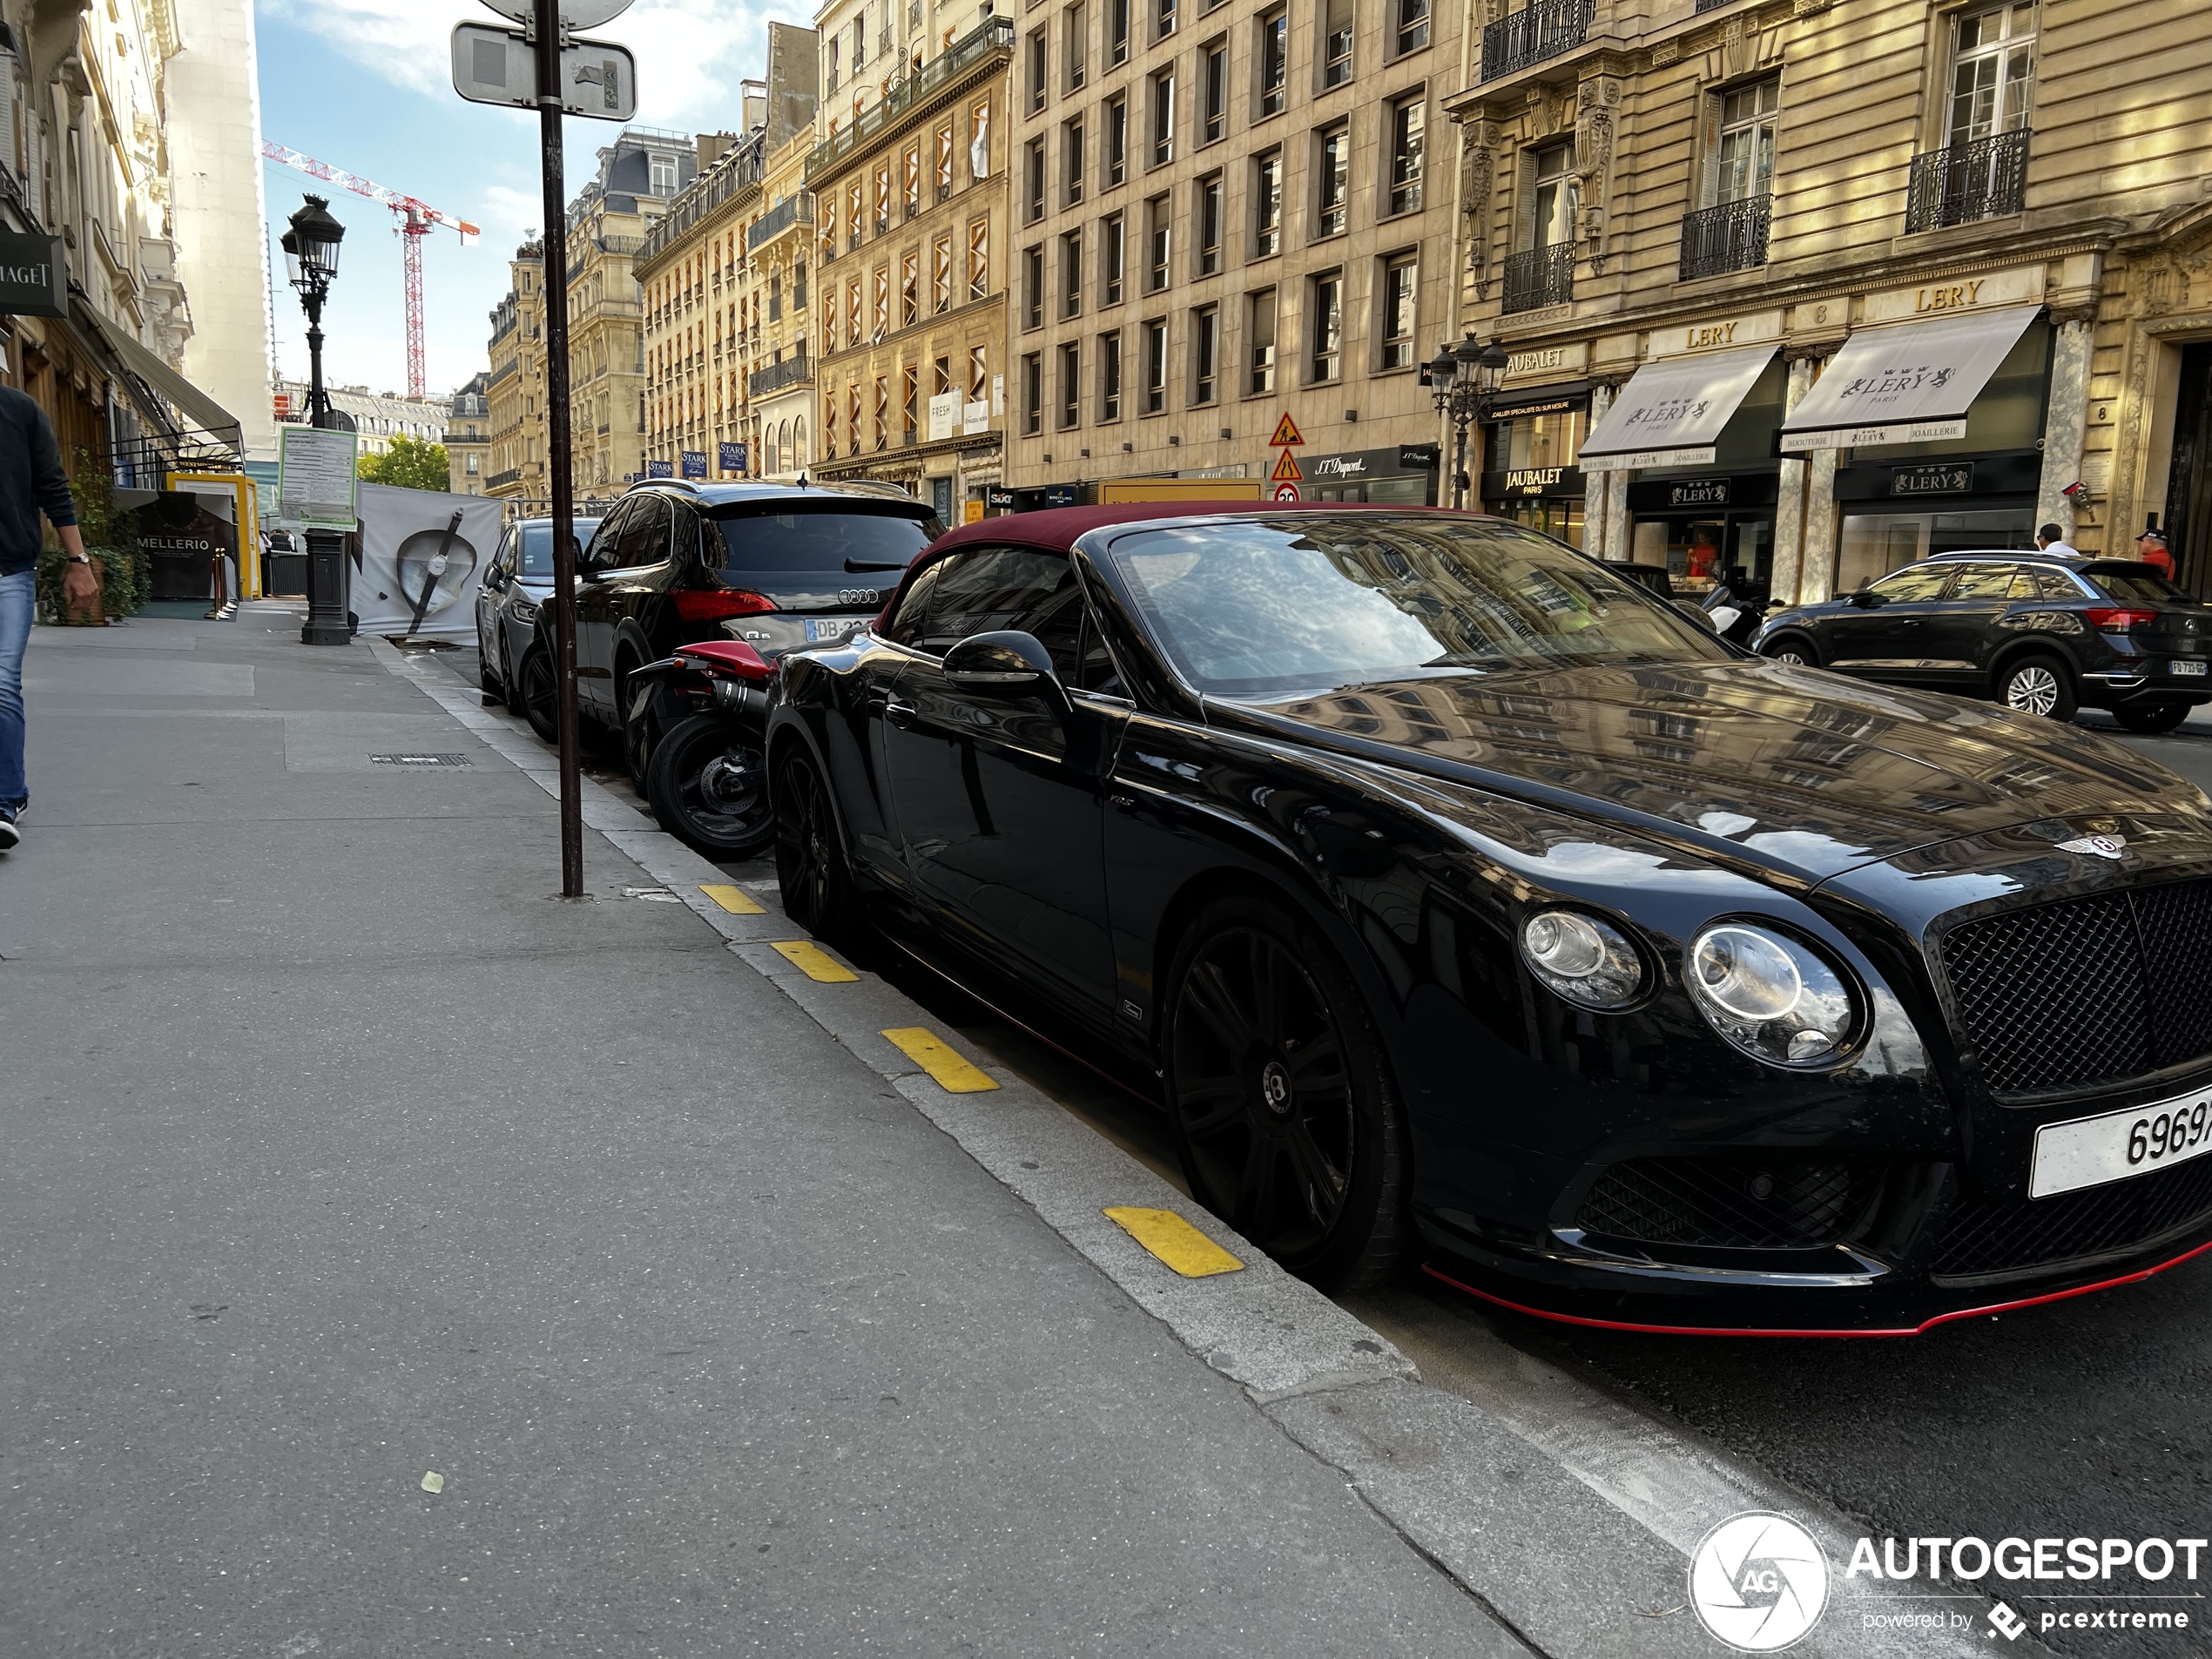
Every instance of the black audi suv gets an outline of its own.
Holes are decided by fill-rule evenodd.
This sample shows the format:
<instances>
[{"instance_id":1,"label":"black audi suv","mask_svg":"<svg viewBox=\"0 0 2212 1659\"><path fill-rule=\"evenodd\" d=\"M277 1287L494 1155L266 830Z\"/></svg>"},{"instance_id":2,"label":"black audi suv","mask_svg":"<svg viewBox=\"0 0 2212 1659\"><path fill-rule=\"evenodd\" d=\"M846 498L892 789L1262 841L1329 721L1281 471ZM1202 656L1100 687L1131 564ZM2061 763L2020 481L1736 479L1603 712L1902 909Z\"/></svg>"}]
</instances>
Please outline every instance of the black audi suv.
<instances>
[{"instance_id":1,"label":"black audi suv","mask_svg":"<svg viewBox=\"0 0 2212 1659\"><path fill-rule=\"evenodd\" d=\"M2082 729L1950 697L1867 685L1749 654L1604 566L1507 522L1467 515L1317 504L1302 509L1076 509L996 518L943 537L867 629L782 658L768 727L782 896L792 917L823 932L872 927L1020 1021L1122 1072L1163 1107L1198 1198L1294 1271L1335 1287L1372 1283L1408 1259L1484 1297L1550 1316L1667 1330L1887 1333L2142 1276L2212 1244L2212 802L2144 757Z\"/></svg>"},{"instance_id":2,"label":"black audi suv","mask_svg":"<svg viewBox=\"0 0 2212 1659\"><path fill-rule=\"evenodd\" d=\"M1901 568L1861 590L1826 602L1775 610L1750 642L1764 656L1899 685L1919 685L1994 700L2024 711L2068 720L2080 705L2107 709L2128 730L2148 733L2174 730L2194 705L2212 700L2212 610L2139 561L2065 558L2014 551L1952 552Z\"/></svg>"},{"instance_id":3,"label":"black audi suv","mask_svg":"<svg viewBox=\"0 0 2212 1659\"><path fill-rule=\"evenodd\" d=\"M581 718L610 732L623 732L629 707L625 681L632 670L667 657L678 644L724 637L741 639L770 659L792 646L841 638L878 610L907 565L943 528L927 504L880 489L737 483L700 484L657 479L631 488L597 526L578 562L577 597L578 704ZM539 606L530 646L516 665L523 710L534 730L550 742L557 735L551 610ZM646 756L637 743L624 743L625 757L641 786Z\"/></svg>"}]
</instances>

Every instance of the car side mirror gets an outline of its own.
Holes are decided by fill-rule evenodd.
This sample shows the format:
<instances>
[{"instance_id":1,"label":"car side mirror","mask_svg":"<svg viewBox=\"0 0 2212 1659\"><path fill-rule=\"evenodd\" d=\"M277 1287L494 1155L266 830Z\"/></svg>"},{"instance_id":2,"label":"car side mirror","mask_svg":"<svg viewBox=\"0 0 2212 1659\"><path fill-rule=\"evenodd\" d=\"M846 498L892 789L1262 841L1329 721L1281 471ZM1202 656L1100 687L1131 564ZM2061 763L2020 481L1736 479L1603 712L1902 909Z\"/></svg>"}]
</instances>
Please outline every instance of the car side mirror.
<instances>
[{"instance_id":1,"label":"car side mirror","mask_svg":"<svg viewBox=\"0 0 2212 1659\"><path fill-rule=\"evenodd\" d=\"M1885 596L1869 590L1861 590L1844 596L1846 601L1856 608L1871 609L1878 608L1887 602Z\"/></svg>"},{"instance_id":2,"label":"car side mirror","mask_svg":"<svg viewBox=\"0 0 2212 1659\"><path fill-rule=\"evenodd\" d=\"M1068 701L1047 648L1032 635L1020 631L999 631L971 636L954 644L943 658L943 671L948 683L962 690L1005 696L1036 693L1063 707Z\"/></svg>"}]
</instances>

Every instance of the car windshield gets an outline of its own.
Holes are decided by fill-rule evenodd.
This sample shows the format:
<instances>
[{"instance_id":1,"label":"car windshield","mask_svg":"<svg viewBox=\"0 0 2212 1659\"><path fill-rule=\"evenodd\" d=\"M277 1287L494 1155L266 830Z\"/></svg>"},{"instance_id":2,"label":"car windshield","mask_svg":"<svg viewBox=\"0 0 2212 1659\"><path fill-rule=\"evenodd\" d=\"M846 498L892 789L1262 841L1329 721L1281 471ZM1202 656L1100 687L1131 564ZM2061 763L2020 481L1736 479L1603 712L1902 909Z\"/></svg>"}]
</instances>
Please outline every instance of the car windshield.
<instances>
[{"instance_id":1,"label":"car windshield","mask_svg":"<svg viewBox=\"0 0 2212 1659\"><path fill-rule=\"evenodd\" d=\"M2189 594L2163 578L2147 564L2138 570L2093 567L2081 573L2089 583L2106 597L2122 602L2193 604L2196 603Z\"/></svg>"},{"instance_id":2,"label":"car windshield","mask_svg":"<svg viewBox=\"0 0 2212 1659\"><path fill-rule=\"evenodd\" d=\"M934 517L793 503L774 512L751 512L711 520L724 546L719 561L710 537L707 560L724 570L836 573L900 570L943 529Z\"/></svg>"},{"instance_id":3,"label":"car windshield","mask_svg":"<svg viewBox=\"0 0 2212 1659\"><path fill-rule=\"evenodd\" d=\"M1480 519L1313 514L1143 531L1116 539L1109 553L1177 671L1198 691L1231 697L1260 697L1385 680L1576 664L1727 660L1731 654L1708 629L1593 561L1514 524Z\"/></svg>"},{"instance_id":4,"label":"car windshield","mask_svg":"<svg viewBox=\"0 0 2212 1659\"><path fill-rule=\"evenodd\" d=\"M552 530L550 523L525 525L521 532L522 555L520 578L524 581L550 583L554 580ZM600 520L595 518L572 518L572 531L579 549L589 543Z\"/></svg>"}]
</instances>

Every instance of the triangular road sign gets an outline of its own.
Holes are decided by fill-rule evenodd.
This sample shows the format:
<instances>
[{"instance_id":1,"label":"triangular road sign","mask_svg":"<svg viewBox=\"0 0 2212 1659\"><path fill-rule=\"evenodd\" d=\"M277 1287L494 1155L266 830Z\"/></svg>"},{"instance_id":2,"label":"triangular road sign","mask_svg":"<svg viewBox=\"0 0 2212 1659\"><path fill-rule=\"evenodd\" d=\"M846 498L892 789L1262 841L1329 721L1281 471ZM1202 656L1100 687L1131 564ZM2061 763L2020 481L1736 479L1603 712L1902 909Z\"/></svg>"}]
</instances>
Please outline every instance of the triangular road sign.
<instances>
[{"instance_id":1,"label":"triangular road sign","mask_svg":"<svg viewBox=\"0 0 2212 1659\"><path fill-rule=\"evenodd\" d=\"M1302 479L1303 475L1293 455L1286 448L1281 454L1270 476L1271 482L1295 482Z\"/></svg>"},{"instance_id":2,"label":"triangular road sign","mask_svg":"<svg viewBox=\"0 0 2212 1659\"><path fill-rule=\"evenodd\" d=\"M1273 435L1269 442L1271 447L1302 446L1305 441L1290 415L1285 411L1281 416Z\"/></svg>"}]
</instances>

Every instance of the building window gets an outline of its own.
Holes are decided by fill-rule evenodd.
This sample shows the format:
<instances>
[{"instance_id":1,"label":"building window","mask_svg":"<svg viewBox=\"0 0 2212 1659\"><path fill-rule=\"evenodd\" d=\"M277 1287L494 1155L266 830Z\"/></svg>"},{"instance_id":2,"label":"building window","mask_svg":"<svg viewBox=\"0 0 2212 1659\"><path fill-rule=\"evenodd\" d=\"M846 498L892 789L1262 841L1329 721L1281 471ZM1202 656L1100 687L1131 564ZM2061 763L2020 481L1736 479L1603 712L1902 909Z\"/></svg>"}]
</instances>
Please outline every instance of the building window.
<instances>
[{"instance_id":1,"label":"building window","mask_svg":"<svg viewBox=\"0 0 2212 1659\"><path fill-rule=\"evenodd\" d=\"M989 155L990 101L987 97L971 105L970 118L969 158L971 182L981 182L988 177L991 170Z\"/></svg>"},{"instance_id":2,"label":"building window","mask_svg":"<svg viewBox=\"0 0 2212 1659\"><path fill-rule=\"evenodd\" d=\"M1043 218L1046 209L1046 161L1044 139L1040 138L1027 142L1023 151L1022 204L1025 223L1034 223Z\"/></svg>"},{"instance_id":3,"label":"building window","mask_svg":"<svg viewBox=\"0 0 2212 1659\"><path fill-rule=\"evenodd\" d=\"M1191 314L1190 346L1192 369L1191 401L1194 405L1211 405L1217 398L1220 339L1218 307L1210 306L1195 310Z\"/></svg>"},{"instance_id":4,"label":"building window","mask_svg":"<svg viewBox=\"0 0 2212 1659\"><path fill-rule=\"evenodd\" d=\"M1199 181L1196 187L1195 213L1197 246L1197 274L1201 276L1215 274L1221 269L1224 207L1223 176L1217 172Z\"/></svg>"},{"instance_id":5,"label":"building window","mask_svg":"<svg viewBox=\"0 0 2212 1659\"><path fill-rule=\"evenodd\" d=\"M888 448L888 384L887 376L877 375L873 381L874 447L879 452Z\"/></svg>"},{"instance_id":6,"label":"building window","mask_svg":"<svg viewBox=\"0 0 2212 1659\"><path fill-rule=\"evenodd\" d=\"M1080 423L1080 347L1078 342L1067 342L1059 347L1059 403L1057 424L1061 429L1074 428Z\"/></svg>"},{"instance_id":7,"label":"building window","mask_svg":"<svg viewBox=\"0 0 2212 1659\"><path fill-rule=\"evenodd\" d=\"M1068 233L1062 237L1060 253L1062 293L1061 316L1064 319L1080 316L1082 307L1082 237L1080 231Z\"/></svg>"},{"instance_id":8,"label":"building window","mask_svg":"<svg viewBox=\"0 0 2212 1659\"><path fill-rule=\"evenodd\" d=\"M936 199L941 203L948 198L954 185L954 132L950 124L938 129L935 137L935 178Z\"/></svg>"},{"instance_id":9,"label":"building window","mask_svg":"<svg viewBox=\"0 0 2212 1659\"><path fill-rule=\"evenodd\" d=\"M918 434L919 373L917 366L908 365L901 370L901 419L904 443L911 446L916 442Z\"/></svg>"},{"instance_id":10,"label":"building window","mask_svg":"<svg viewBox=\"0 0 2212 1659\"><path fill-rule=\"evenodd\" d=\"M1070 91L1079 90L1085 84L1088 51L1086 5L1078 3L1068 8L1063 17L1063 55L1067 88Z\"/></svg>"},{"instance_id":11,"label":"building window","mask_svg":"<svg viewBox=\"0 0 2212 1659\"><path fill-rule=\"evenodd\" d=\"M885 157L878 162L874 173L874 234L880 235L888 230L891 219L893 191L890 158Z\"/></svg>"},{"instance_id":12,"label":"building window","mask_svg":"<svg viewBox=\"0 0 2212 1659\"><path fill-rule=\"evenodd\" d=\"M1430 0L1395 0L1395 30L1394 54L1400 56L1425 48L1429 43L1430 24Z\"/></svg>"},{"instance_id":13,"label":"building window","mask_svg":"<svg viewBox=\"0 0 2212 1659\"><path fill-rule=\"evenodd\" d=\"M1519 250L1504 262L1502 309L1510 313L1568 302L1572 296L1579 185L1574 172L1574 146L1570 141L1523 154L1524 198L1529 208L1514 230Z\"/></svg>"},{"instance_id":14,"label":"building window","mask_svg":"<svg viewBox=\"0 0 2212 1659\"><path fill-rule=\"evenodd\" d=\"M984 299L988 293L988 220L985 219L971 222L968 232L968 299L972 301Z\"/></svg>"},{"instance_id":15,"label":"building window","mask_svg":"<svg viewBox=\"0 0 2212 1659\"><path fill-rule=\"evenodd\" d=\"M1998 4L1962 16L1957 21L1948 121L1948 143L1953 147L2025 127L2032 102L2038 9L2031 0L2027 3Z\"/></svg>"},{"instance_id":16,"label":"building window","mask_svg":"<svg viewBox=\"0 0 2212 1659\"><path fill-rule=\"evenodd\" d=\"M1126 176L1128 132L1128 104L1126 97L1113 99L1104 106L1104 165L1105 184L1108 188L1123 184Z\"/></svg>"},{"instance_id":17,"label":"building window","mask_svg":"<svg viewBox=\"0 0 2212 1659\"><path fill-rule=\"evenodd\" d=\"M1418 293L1418 260L1410 253L1390 258L1384 262L1380 288L1381 300L1379 368L1385 370L1400 369L1414 366Z\"/></svg>"},{"instance_id":18,"label":"building window","mask_svg":"<svg viewBox=\"0 0 2212 1659\"><path fill-rule=\"evenodd\" d=\"M905 219L911 220L920 212L922 201L921 158L920 145L916 144L907 150L902 156L902 185Z\"/></svg>"},{"instance_id":19,"label":"building window","mask_svg":"<svg viewBox=\"0 0 2212 1659\"><path fill-rule=\"evenodd\" d=\"M1102 221L1100 254L1101 305L1109 307L1122 301L1125 261L1125 219L1122 214L1116 213Z\"/></svg>"},{"instance_id":20,"label":"building window","mask_svg":"<svg viewBox=\"0 0 2212 1659\"><path fill-rule=\"evenodd\" d=\"M1048 97L1047 78L1047 50L1045 32L1040 29L1031 32L1025 42L1025 76L1028 106L1032 114L1045 109Z\"/></svg>"},{"instance_id":21,"label":"building window","mask_svg":"<svg viewBox=\"0 0 2212 1659\"><path fill-rule=\"evenodd\" d=\"M981 344L970 347L968 354L968 402L974 404L986 401L988 384L988 348Z\"/></svg>"},{"instance_id":22,"label":"building window","mask_svg":"<svg viewBox=\"0 0 2212 1659\"><path fill-rule=\"evenodd\" d=\"M1349 83L1352 75L1354 34L1354 0L1322 0L1319 9L1322 33L1320 57L1322 87L1326 91Z\"/></svg>"},{"instance_id":23,"label":"building window","mask_svg":"<svg viewBox=\"0 0 2212 1659\"><path fill-rule=\"evenodd\" d=\"M1109 0L1109 30L1107 51L1109 66L1118 66L1127 61L1130 46L1132 0Z\"/></svg>"},{"instance_id":24,"label":"building window","mask_svg":"<svg viewBox=\"0 0 2212 1659\"><path fill-rule=\"evenodd\" d=\"M678 187L678 162L676 157L654 153L650 159L651 193L657 197L665 198L674 195Z\"/></svg>"},{"instance_id":25,"label":"building window","mask_svg":"<svg viewBox=\"0 0 2212 1659\"><path fill-rule=\"evenodd\" d=\"M1255 158L1252 165L1251 204L1252 218L1251 258L1271 257L1280 252L1283 172L1281 150L1276 149Z\"/></svg>"},{"instance_id":26,"label":"building window","mask_svg":"<svg viewBox=\"0 0 2212 1659\"><path fill-rule=\"evenodd\" d=\"M855 456L861 452L861 419L860 392L857 383L849 383L847 389L847 455Z\"/></svg>"},{"instance_id":27,"label":"building window","mask_svg":"<svg viewBox=\"0 0 2212 1659\"><path fill-rule=\"evenodd\" d=\"M1085 158L1083 122L1078 118L1064 124L1062 130L1063 171L1063 206L1072 207L1081 203L1083 196Z\"/></svg>"},{"instance_id":28,"label":"building window","mask_svg":"<svg viewBox=\"0 0 2212 1659\"><path fill-rule=\"evenodd\" d=\"M1717 98L1719 124L1706 206L1730 203L1771 194L1778 105L1778 78L1772 78L1721 96Z\"/></svg>"},{"instance_id":29,"label":"building window","mask_svg":"<svg viewBox=\"0 0 2212 1659\"><path fill-rule=\"evenodd\" d=\"M1147 264L1146 293L1156 293L1164 290L1169 283L1172 237L1172 214L1170 197L1163 195L1147 201Z\"/></svg>"},{"instance_id":30,"label":"building window","mask_svg":"<svg viewBox=\"0 0 2212 1659\"><path fill-rule=\"evenodd\" d=\"M1319 238L1340 234L1346 229L1350 143L1348 127L1341 125L1320 133L1317 145L1315 237Z\"/></svg>"},{"instance_id":31,"label":"building window","mask_svg":"<svg viewBox=\"0 0 2212 1659\"><path fill-rule=\"evenodd\" d=\"M1226 41L1216 41L1204 48L1202 54L1202 143L1213 143L1225 135L1228 70Z\"/></svg>"},{"instance_id":32,"label":"building window","mask_svg":"<svg viewBox=\"0 0 2212 1659\"><path fill-rule=\"evenodd\" d=\"M1167 324L1163 319L1147 322L1143 325L1145 382L1145 414L1157 414L1164 411L1167 375Z\"/></svg>"},{"instance_id":33,"label":"building window","mask_svg":"<svg viewBox=\"0 0 2212 1659\"><path fill-rule=\"evenodd\" d=\"M1121 334L1116 332L1101 335L1099 341L1099 420L1103 422L1117 421L1121 417L1123 362Z\"/></svg>"},{"instance_id":34,"label":"building window","mask_svg":"<svg viewBox=\"0 0 2212 1659\"><path fill-rule=\"evenodd\" d=\"M1527 229L1527 246L1534 249L1547 249L1574 241L1579 204L1579 182L1574 173L1574 147L1571 142L1548 146L1536 152L1533 160L1534 188L1532 215Z\"/></svg>"},{"instance_id":35,"label":"building window","mask_svg":"<svg viewBox=\"0 0 2212 1659\"><path fill-rule=\"evenodd\" d=\"M1045 258L1043 246L1038 245L1025 250L1023 256L1023 325L1026 329L1042 327L1045 287Z\"/></svg>"},{"instance_id":36,"label":"building window","mask_svg":"<svg viewBox=\"0 0 2212 1659\"><path fill-rule=\"evenodd\" d=\"M1155 167L1166 165L1172 160L1174 152L1176 78L1171 71L1153 76L1150 84L1150 165Z\"/></svg>"},{"instance_id":37,"label":"building window","mask_svg":"<svg viewBox=\"0 0 2212 1659\"><path fill-rule=\"evenodd\" d=\"M1038 352L1024 354L1022 362L1022 423L1024 434L1034 435L1042 430L1042 356Z\"/></svg>"},{"instance_id":38,"label":"building window","mask_svg":"<svg viewBox=\"0 0 2212 1659\"><path fill-rule=\"evenodd\" d=\"M938 238L933 245L933 311L941 314L951 309L952 302L952 241L949 236Z\"/></svg>"},{"instance_id":39,"label":"building window","mask_svg":"<svg viewBox=\"0 0 2212 1659\"><path fill-rule=\"evenodd\" d=\"M872 324L872 337L879 341L888 331L890 324L890 272L887 266L877 267L873 274Z\"/></svg>"},{"instance_id":40,"label":"building window","mask_svg":"<svg viewBox=\"0 0 2212 1659\"><path fill-rule=\"evenodd\" d=\"M1177 24L1177 0L1155 0L1155 41L1164 39L1175 33Z\"/></svg>"},{"instance_id":41,"label":"building window","mask_svg":"<svg viewBox=\"0 0 2212 1659\"><path fill-rule=\"evenodd\" d=\"M918 249L910 249L903 253L901 262L900 314L901 327L912 327L918 322L920 316L920 256Z\"/></svg>"},{"instance_id":42,"label":"building window","mask_svg":"<svg viewBox=\"0 0 2212 1659\"><path fill-rule=\"evenodd\" d=\"M1395 214L1419 211L1422 206L1425 159L1425 96L1417 92L1389 105L1387 121L1389 152L1389 213Z\"/></svg>"},{"instance_id":43,"label":"building window","mask_svg":"<svg viewBox=\"0 0 2212 1659\"><path fill-rule=\"evenodd\" d=\"M1257 109L1259 118L1279 114L1285 107L1287 77L1289 20L1286 8L1279 7L1261 16L1256 24Z\"/></svg>"},{"instance_id":44,"label":"building window","mask_svg":"<svg viewBox=\"0 0 2212 1659\"><path fill-rule=\"evenodd\" d=\"M828 43L826 73L826 95L836 93L840 83L840 60L841 41L833 37Z\"/></svg>"},{"instance_id":45,"label":"building window","mask_svg":"<svg viewBox=\"0 0 2212 1659\"><path fill-rule=\"evenodd\" d=\"M1313 383L1333 382L1341 377L1343 280L1341 272L1331 272L1312 278L1309 288L1309 381Z\"/></svg>"}]
</instances>

